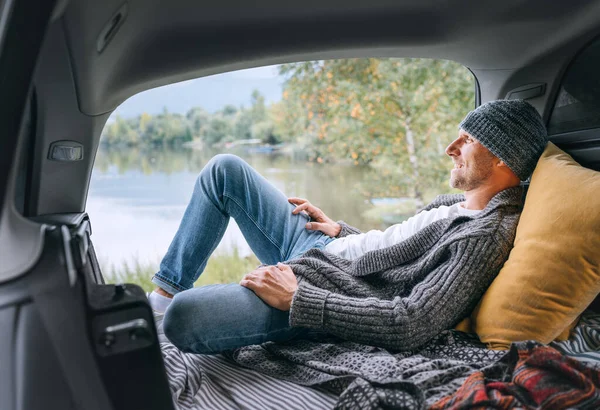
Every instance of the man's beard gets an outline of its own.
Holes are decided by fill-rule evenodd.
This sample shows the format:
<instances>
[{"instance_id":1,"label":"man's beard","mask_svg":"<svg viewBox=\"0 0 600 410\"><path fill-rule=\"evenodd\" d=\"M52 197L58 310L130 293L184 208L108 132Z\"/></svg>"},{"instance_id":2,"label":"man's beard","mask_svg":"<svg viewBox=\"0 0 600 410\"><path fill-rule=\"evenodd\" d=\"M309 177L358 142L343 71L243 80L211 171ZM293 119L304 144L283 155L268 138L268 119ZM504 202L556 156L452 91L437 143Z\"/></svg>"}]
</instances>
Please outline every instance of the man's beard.
<instances>
[{"instance_id":1,"label":"man's beard","mask_svg":"<svg viewBox=\"0 0 600 410\"><path fill-rule=\"evenodd\" d=\"M463 166L458 172L451 173L450 182L450 187L459 189L463 191L469 191L477 188L492 175L493 159L493 155L481 157L476 161L470 163L470 167Z\"/></svg>"}]
</instances>

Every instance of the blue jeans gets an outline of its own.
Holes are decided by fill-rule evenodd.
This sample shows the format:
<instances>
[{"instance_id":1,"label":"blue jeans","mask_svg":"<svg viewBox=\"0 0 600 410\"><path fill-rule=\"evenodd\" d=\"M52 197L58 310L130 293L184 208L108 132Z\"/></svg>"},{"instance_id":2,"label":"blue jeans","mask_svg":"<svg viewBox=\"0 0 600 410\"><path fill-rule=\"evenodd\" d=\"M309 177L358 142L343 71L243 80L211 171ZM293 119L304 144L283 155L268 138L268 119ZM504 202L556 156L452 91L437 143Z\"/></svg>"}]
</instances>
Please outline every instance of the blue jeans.
<instances>
[{"instance_id":1,"label":"blue jeans","mask_svg":"<svg viewBox=\"0 0 600 410\"><path fill-rule=\"evenodd\" d=\"M289 313L268 306L250 290L237 284L213 285L193 288L194 283L202 273L210 256L220 241L227 227L230 217L234 218L249 245L261 263L271 265L295 258L312 248L323 248L334 239L319 232L306 230L305 225L309 218L305 214L292 215L294 206L287 201L287 197L245 162L236 156L224 154L215 156L203 169L197 179L192 197L176 234L152 282L175 296L165 315L163 323L165 334L181 351L197 353L215 353L243 346L271 341L288 340L303 333L305 329L289 327ZM242 275L249 272L240 272L240 280Z\"/></svg>"}]
</instances>

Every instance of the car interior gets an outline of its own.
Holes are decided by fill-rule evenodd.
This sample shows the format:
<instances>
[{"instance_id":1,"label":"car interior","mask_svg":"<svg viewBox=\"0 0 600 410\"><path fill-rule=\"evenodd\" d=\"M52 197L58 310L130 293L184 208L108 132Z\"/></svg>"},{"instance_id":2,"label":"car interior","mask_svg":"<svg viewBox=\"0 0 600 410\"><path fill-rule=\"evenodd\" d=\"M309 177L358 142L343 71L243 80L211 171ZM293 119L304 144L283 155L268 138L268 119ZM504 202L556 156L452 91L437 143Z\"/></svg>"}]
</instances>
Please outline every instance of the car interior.
<instances>
[{"instance_id":1,"label":"car interior","mask_svg":"<svg viewBox=\"0 0 600 410\"><path fill-rule=\"evenodd\" d=\"M577 0L569 2L522 1L404 1L374 0L369 2L324 0L296 3L265 0L255 3L227 0L221 2L178 0L32 1L0 1L0 89L4 97L0 117L3 130L0 169L0 323L5 330L0 335L0 409L175 409L153 315L142 289L132 284L106 285L93 249L93 222L86 213L87 192L102 129L112 112L126 99L147 89L238 69L301 61L363 57L418 57L453 60L469 68L476 80L476 105L495 99L527 99L542 115L548 127L549 140L589 170L600 171L600 19L600 0Z\"/></svg>"}]
</instances>

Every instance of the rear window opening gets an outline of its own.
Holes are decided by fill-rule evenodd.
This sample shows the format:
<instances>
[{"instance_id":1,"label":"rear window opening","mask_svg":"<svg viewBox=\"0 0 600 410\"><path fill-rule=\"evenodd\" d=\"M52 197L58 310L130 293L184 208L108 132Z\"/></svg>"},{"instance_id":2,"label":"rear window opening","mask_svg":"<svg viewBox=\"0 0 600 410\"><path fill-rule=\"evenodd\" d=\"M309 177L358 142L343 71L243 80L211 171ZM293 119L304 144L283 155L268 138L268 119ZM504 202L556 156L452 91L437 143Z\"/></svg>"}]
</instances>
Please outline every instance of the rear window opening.
<instances>
[{"instance_id":1,"label":"rear window opening","mask_svg":"<svg viewBox=\"0 0 600 410\"><path fill-rule=\"evenodd\" d=\"M559 92L548 123L548 131L549 135L596 128L600 127L600 79L597 74L600 69L600 39L597 39L575 58L567 70L563 78Z\"/></svg>"},{"instance_id":2,"label":"rear window opening","mask_svg":"<svg viewBox=\"0 0 600 410\"><path fill-rule=\"evenodd\" d=\"M238 71L180 83L141 93L122 104L109 119L103 131L90 185L87 208L94 225L94 242L106 281L136 283L148 290L155 288L150 281L176 232L201 169L216 153L232 153L241 157L287 195L307 198L333 218L342 219L363 230L381 229L405 219L438 194L454 192L448 184L451 161L444 153L446 146L456 137L460 120L475 106L475 79L465 67L451 61L420 59L379 59L371 58L303 62ZM196 285L236 282L259 263L232 219L222 241Z\"/></svg>"}]
</instances>

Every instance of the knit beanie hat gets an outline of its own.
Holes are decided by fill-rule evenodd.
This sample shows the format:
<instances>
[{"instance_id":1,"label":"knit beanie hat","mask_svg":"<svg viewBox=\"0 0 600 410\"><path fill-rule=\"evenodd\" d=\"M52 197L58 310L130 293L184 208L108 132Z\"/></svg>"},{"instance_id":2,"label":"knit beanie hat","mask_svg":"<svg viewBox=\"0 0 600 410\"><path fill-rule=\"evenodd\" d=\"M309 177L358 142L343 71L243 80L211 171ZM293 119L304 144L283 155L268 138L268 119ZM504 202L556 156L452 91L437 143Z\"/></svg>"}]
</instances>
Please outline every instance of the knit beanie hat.
<instances>
[{"instance_id":1,"label":"knit beanie hat","mask_svg":"<svg viewBox=\"0 0 600 410\"><path fill-rule=\"evenodd\" d=\"M501 160L523 181L531 175L536 166L538 160L547 144L547 130L539 113L533 106L523 100L496 100L484 104L469 113L458 126L475 138L493 154Z\"/></svg>"}]
</instances>

